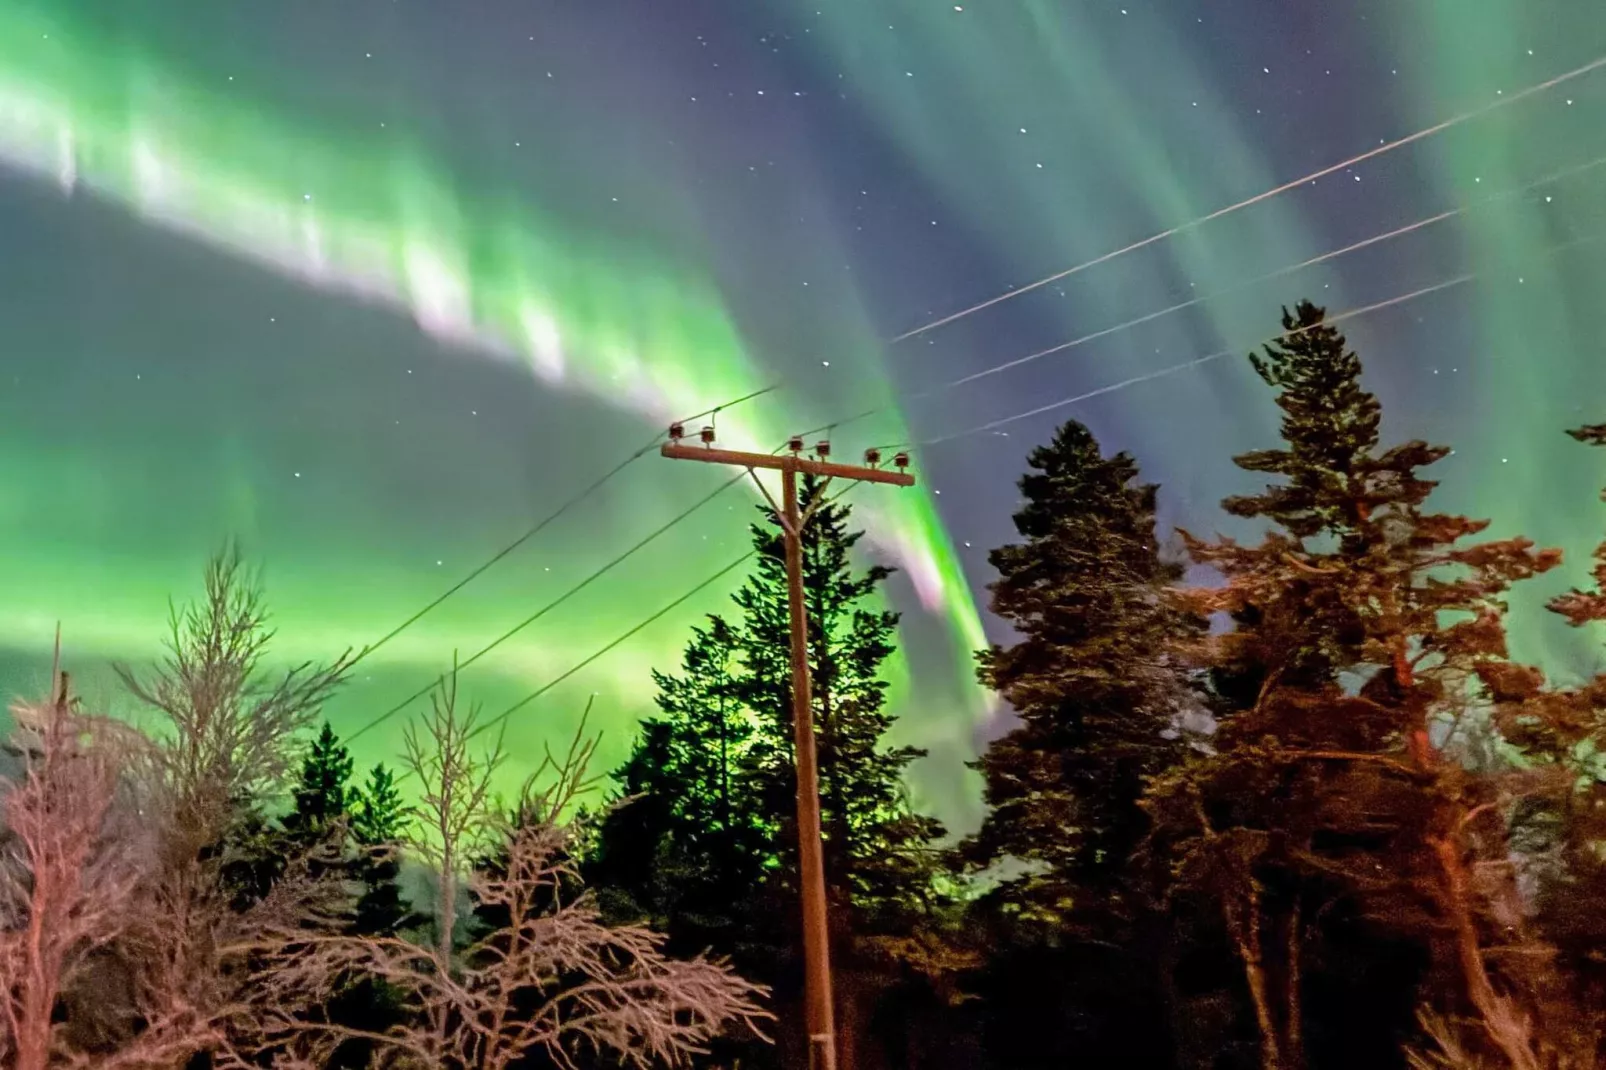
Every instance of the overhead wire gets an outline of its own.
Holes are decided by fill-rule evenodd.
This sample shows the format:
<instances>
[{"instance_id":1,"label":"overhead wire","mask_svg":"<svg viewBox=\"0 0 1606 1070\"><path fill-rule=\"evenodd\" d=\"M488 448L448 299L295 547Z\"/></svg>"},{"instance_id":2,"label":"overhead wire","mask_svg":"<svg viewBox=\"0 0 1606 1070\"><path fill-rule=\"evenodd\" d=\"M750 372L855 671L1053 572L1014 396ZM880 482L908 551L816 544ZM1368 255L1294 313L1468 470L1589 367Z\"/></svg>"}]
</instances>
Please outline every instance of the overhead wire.
<instances>
[{"instance_id":1,"label":"overhead wire","mask_svg":"<svg viewBox=\"0 0 1606 1070\"><path fill-rule=\"evenodd\" d=\"M535 623L632 557L740 481L739 475L728 480L583 578L456 666L460 670L471 665L524 629ZM356 739L382 724L434 689L437 683L431 682L369 721L347 738ZM777 389L773 386L686 418L692 421ZM620 464L591 487L596 488L658 444L657 438ZM410 624L465 584L461 583L410 619ZM478 574L505 556L504 552L474 572ZM363 657L374 648L363 651Z\"/></svg>"},{"instance_id":2,"label":"overhead wire","mask_svg":"<svg viewBox=\"0 0 1606 1070\"><path fill-rule=\"evenodd\" d=\"M1400 226L1307 259L1098 331L965 375L912 395L912 399L928 397L1086 344L1252 287L1427 228L1465 214L1470 210L1487 206L1588 171L1606 164L1606 154L1584 163L1565 168L1518 186L1511 187L1477 200Z\"/></svg>"},{"instance_id":3,"label":"overhead wire","mask_svg":"<svg viewBox=\"0 0 1606 1070\"><path fill-rule=\"evenodd\" d=\"M1270 199L1285 192L1437 134L1605 67L1606 55L1588 63L1441 122L1049 276L905 332L889 340L894 345L1022 295ZM659 444L657 437L642 446L358 654L353 664L373 654L604 486ZM964 377L916 396L952 388L1127 329L1231 292L1442 221L1464 212L1464 206L1231 287L1163 309L1132 321ZM466 667L597 580L740 480L733 478L501 636L457 667ZM927 446L987 430L1206 363L1238 351L1214 353L961 432L907 445ZM1469 275L1343 314L1343 318L1360 315L1458 285L1476 276ZM776 383L685 418L685 422L711 415L779 389ZM362 727L352 738L364 734L432 690L433 683ZM885 405L805 432L812 435L884 411ZM704 587L738 565L744 557L705 581ZM658 613L662 615L695 593L696 588Z\"/></svg>"},{"instance_id":4,"label":"overhead wire","mask_svg":"<svg viewBox=\"0 0 1606 1070\"><path fill-rule=\"evenodd\" d=\"M659 444L659 436L652 439L560 505L509 543L505 545L439 595L374 642L363 648L349 664L354 666L387 644L483 574L602 488ZM684 423L712 415L760 397L779 389L780 384L773 384L684 418Z\"/></svg>"},{"instance_id":5,"label":"overhead wire","mask_svg":"<svg viewBox=\"0 0 1606 1070\"><path fill-rule=\"evenodd\" d=\"M514 714L553 689L742 565L757 555L758 551L754 548L732 560L671 601L637 623L573 666L528 694L491 719L476 726L470 734L472 738L506 722ZM850 484L842 490L824 500L825 505L833 504L852 491L856 484Z\"/></svg>"},{"instance_id":6,"label":"overhead wire","mask_svg":"<svg viewBox=\"0 0 1606 1070\"><path fill-rule=\"evenodd\" d=\"M470 739L505 722L515 713L584 669L725 576L755 556L756 551L748 551L697 583L691 588L634 625L559 675L525 696L501 713L476 727L470 734Z\"/></svg>"},{"instance_id":7,"label":"overhead wire","mask_svg":"<svg viewBox=\"0 0 1606 1070\"><path fill-rule=\"evenodd\" d=\"M1242 354L1245 349L1273 343L1308 329L1301 328L1272 335L1248 346L1220 350L1117 382L958 431L919 441L908 441L883 445L879 449L924 448L983 433L1074 404L1195 368L1231 356ZM1480 278L1483 273L1465 273L1406 293L1325 317L1323 325L1339 323L1457 287ZM1580 245L1606 238L1606 231L1554 245L1544 251L1544 255L1552 255Z\"/></svg>"},{"instance_id":8,"label":"overhead wire","mask_svg":"<svg viewBox=\"0 0 1606 1070\"><path fill-rule=\"evenodd\" d=\"M1507 107L1605 67L1606 56L1601 56L1583 65L1432 125L1216 210L1022 286L1010 289L994 297L908 330L890 339L888 344L896 344L926 333L1125 255L1156 244L1333 174L1431 137L1468 121Z\"/></svg>"},{"instance_id":9,"label":"overhead wire","mask_svg":"<svg viewBox=\"0 0 1606 1070\"><path fill-rule=\"evenodd\" d=\"M1271 271L1084 335L970 373L909 394L904 401L916 401L935 396L985 378L1119 334L1125 331L1250 288L1422 230L1499 202L1508 200L1606 165L1606 155L1601 155L1579 164L1571 165L1516 186L1511 187ZM807 435L853 423L893 410L896 405L887 403L860 411L803 433Z\"/></svg>"}]
</instances>

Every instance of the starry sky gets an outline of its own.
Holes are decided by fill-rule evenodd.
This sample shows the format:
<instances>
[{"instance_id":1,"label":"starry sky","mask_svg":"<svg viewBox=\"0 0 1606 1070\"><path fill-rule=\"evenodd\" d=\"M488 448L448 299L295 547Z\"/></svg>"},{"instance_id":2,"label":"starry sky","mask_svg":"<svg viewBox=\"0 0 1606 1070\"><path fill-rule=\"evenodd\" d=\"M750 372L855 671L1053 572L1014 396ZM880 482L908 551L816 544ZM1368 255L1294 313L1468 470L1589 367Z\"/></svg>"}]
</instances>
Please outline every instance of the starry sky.
<instances>
[{"instance_id":1,"label":"starry sky","mask_svg":"<svg viewBox=\"0 0 1606 1070\"><path fill-rule=\"evenodd\" d=\"M1214 503L1253 485L1229 458L1275 436L1275 410L1240 354L1275 331L1277 306L1307 295L1340 314L1385 405L1389 434L1449 442L1441 502L1570 551L1576 564L1517 603L1518 652L1564 674L1596 667L1598 647L1535 611L1543 595L1583 578L1582 554L1602 530L1598 461L1560 431L1606 417L1606 357L1595 315L1606 269L1606 68L1606 10L1593 0L1373 0L1306 6L1263 0L674 0L208 4L199 0L9 1L0 18L0 674L11 693L42 685L56 620L71 663L114 704L101 665L153 656L169 599L193 595L206 553L232 534L262 566L285 660L372 643L680 418L775 384L778 388L717 415L722 443L768 450L794 431L831 424L836 454L912 442L920 487L854 491L870 555L900 566L888 597L906 615L894 686L902 738L932 750L911 784L918 801L963 828L979 806L963 764L997 719L973 681L969 651L1001 630L983 614L986 549L1005 540L1024 453L1072 415L1162 483L1166 525L1235 532ZM349 735L499 636L719 486L724 473L646 455L364 661L330 716ZM492 717L561 675L743 553L756 493L735 486L474 663L462 683ZM516 771L574 728L589 695L610 763L651 701L650 666L670 666L697 614L724 607L742 571L729 572L508 718ZM392 754L404 716L357 737L361 762Z\"/></svg>"}]
</instances>

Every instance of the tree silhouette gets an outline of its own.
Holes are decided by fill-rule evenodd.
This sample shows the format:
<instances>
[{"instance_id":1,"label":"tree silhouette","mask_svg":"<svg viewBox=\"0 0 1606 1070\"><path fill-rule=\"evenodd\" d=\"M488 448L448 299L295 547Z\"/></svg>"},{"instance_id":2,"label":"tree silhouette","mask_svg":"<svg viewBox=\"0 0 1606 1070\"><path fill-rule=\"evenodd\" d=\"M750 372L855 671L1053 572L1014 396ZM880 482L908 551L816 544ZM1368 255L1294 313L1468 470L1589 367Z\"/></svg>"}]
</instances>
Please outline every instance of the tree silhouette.
<instances>
[{"instance_id":1,"label":"tree silhouette","mask_svg":"<svg viewBox=\"0 0 1606 1070\"><path fill-rule=\"evenodd\" d=\"M1175 657L1176 644L1198 627L1164 598L1164 589L1182 577L1181 565L1161 559L1155 526L1156 487L1138 483L1138 467L1126 453L1104 457L1088 429L1073 421L1061 427L1050 445L1032 451L1020 487L1026 502L1014 519L1023 542L998 548L989 557L1000 576L991 586L991 608L1021 635L1020 642L980 652L980 676L1017 714L1020 724L992 743L977 762L989 811L981 828L961 850L970 866L985 868L1010 859L1031 866L1025 874L1005 882L999 893L1017 909L1038 912L1052 925L1069 921L1073 912L1096 908L1119 914L1127 865L1148 824L1139 804L1150 778L1178 762L1185 748L1183 718L1194 701Z\"/></svg>"}]
</instances>

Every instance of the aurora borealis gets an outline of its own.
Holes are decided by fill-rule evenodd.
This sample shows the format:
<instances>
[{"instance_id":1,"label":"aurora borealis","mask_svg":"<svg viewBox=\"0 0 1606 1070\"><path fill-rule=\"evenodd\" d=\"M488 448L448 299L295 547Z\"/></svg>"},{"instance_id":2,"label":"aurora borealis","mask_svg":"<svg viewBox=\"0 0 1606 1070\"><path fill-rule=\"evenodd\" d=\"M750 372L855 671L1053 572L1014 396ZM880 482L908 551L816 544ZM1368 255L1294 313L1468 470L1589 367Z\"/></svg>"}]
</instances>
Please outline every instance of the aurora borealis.
<instances>
[{"instance_id":1,"label":"aurora borealis","mask_svg":"<svg viewBox=\"0 0 1606 1070\"><path fill-rule=\"evenodd\" d=\"M1279 304L1308 294L1336 311L1374 305L1468 274L1477 278L1347 323L1395 433L1456 445L1442 472L1444 502L1578 555L1604 527L1594 491L1606 478L1560 430L1606 414L1606 359L1593 313L1606 272L1605 170L1606 72L1599 72L895 345L887 339L1606 55L1606 12L1593 2L1368 2L1281 14L1244 0L736 3L381 2L230 5L138 0L112 5L16 0L0 10L0 313L6 328L0 442L0 509L5 516L0 642L12 692L36 683L58 618L69 655L92 662L152 654L170 596L188 597L207 551L233 533L263 565L284 657L317 657L373 641L676 418L780 381L781 389L718 416L722 440L767 449L791 432L876 408L837 434L837 452L910 439L922 442L1266 337ZM900 701L907 738L933 749L915 789L958 825L975 809L960 772L989 713L970 681L987 548L1004 539L1024 450L1073 413L1162 484L1168 522L1218 528L1217 498L1246 488L1229 457L1275 435L1275 412L1242 360L1218 360L917 452L921 489L854 494L874 548L904 568L892 595L906 615ZM721 476L646 458L379 651L330 714L349 733L707 493ZM742 552L752 495L734 489L464 673L464 687L494 716ZM697 612L719 609L737 573L519 712L509 730L527 749L571 730L590 692L611 760L651 698L648 667L672 662ZM1590 664L1581 639L1530 615L1519 652L1560 670ZM1207 300L948 390L930 388L1199 297ZM1279 270L1459 208L1454 216L1288 273ZM400 719L358 741L359 760L389 753ZM1569 568L1535 595L1576 581Z\"/></svg>"}]
</instances>

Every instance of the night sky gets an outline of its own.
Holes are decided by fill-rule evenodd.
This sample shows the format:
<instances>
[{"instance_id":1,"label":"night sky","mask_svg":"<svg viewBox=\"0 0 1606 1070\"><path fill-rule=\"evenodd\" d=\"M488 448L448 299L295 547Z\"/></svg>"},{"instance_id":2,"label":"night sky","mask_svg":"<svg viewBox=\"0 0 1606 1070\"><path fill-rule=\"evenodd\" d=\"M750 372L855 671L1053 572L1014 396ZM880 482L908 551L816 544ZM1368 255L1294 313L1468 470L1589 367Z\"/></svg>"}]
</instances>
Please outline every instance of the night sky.
<instances>
[{"instance_id":1,"label":"night sky","mask_svg":"<svg viewBox=\"0 0 1606 1070\"><path fill-rule=\"evenodd\" d=\"M835 0L183 2L6 0L0 27L0 675L10 693L42 685L55 622L93 697L112 694L99 665L153 655L170 598L193 595L206 553L233 534L263 566L283 658L321 657L375 640L657 434L666 422L778 382L782 388L719 415L723 443L769 450L792 432L875 411L832 432L837 455L912 440L922 487L854 491L871 554L902 567L889 593L906 618L896 694L903 738L931 748L914 784L918 800L963 827L978 806L961 764L993 729L968 653L997 627L980 615L988 548L1005 540L1025 452L1073 415L1162 484L1166 524L1230 531L1214 503L1254 485L1229 457L1275 438L1276 411L1240 353L1275 332L1278 305L1308 295L1336 313L1388 303L1344 322L1386 407L1388 434L1450 443L1440 502L1568 550L1574 563L1517 604L1519 653L1564 673L1595 667L1595 652L1535 610L1541 596L1582 579L1584 553L1606 523L1594 497L1606 474L1562 429L1606 418L1606 349L1597 317L1606 276L1606 68L1511 98L1606 56L1606 9L1596 0L1370 0L1312 5L1260 0ZM352 733L718 486L725 473L647 456L365 661L330 716ZM743 552L757 494L734 488L466 670L462 686L494 717ZM726 606L737 570L513 715L508 739L527 768L544 742L572 731L589 694L611 763L651 701L650 666L671 667L697 614ZM1461 115L1444 130L893 344L887 340ZM392 753L400 715L355 741L361 762ZM1090 341L993 372L1001 365L1092 334Z\"/></svg>"}]
</instances>

